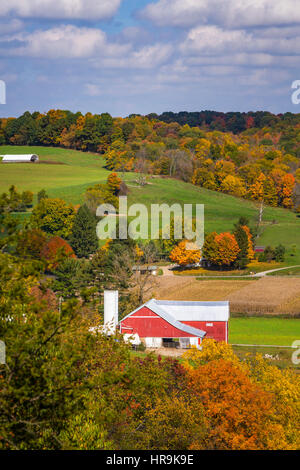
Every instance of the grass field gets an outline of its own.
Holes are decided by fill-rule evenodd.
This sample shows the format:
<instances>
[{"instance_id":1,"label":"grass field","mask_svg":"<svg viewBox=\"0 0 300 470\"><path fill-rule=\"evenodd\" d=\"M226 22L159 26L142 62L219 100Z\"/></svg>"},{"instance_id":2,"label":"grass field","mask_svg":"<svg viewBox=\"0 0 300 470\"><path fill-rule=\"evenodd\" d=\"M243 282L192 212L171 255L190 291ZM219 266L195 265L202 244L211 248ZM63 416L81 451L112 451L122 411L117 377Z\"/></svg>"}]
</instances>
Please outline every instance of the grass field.
<instances>
[{"instance_id":1,"label":"grass field","mask_svg":"<svg viewBox=\"0 0 300 470\"><path fill-rule=\"evenodd\" d=\"M272 276L272 277L280 275L281 276L299 277L300 275L300 267L294 267L296 268L291 268L283 270L279 272L276 272L267 274L268 276Z\"/></svg>"},{"instance_id":2,"label":"grass field","mask_svg":"<svg viewBox=\"0 0 300 470\"><path fill-rule=\"evenodd\" d=\"M81 203L83 199L82 195L88 186L105 181L109 172L103 168L104 161L101 156L93 154L57 148L37 147L18 147L2 146L0 149L0 154L10 153L14 154L33 153L37 153L40 158L40 162L53 162L51 163L23 164L24 163L10 164L1 164L0 179L0 186L2 191L6 191L12 183L20 190L31 190L36 194L40 189L45 189L50 197L59 197L74 204Z\"/></svg>"},{"instance_id":3,"label":"grass field","mask_svg":"<svg viewBox=\"0 0 300 470\"><path fill-rule=\"evenodd\" d=\"M74 204L83 202L83 194L88 186L105 181L109 173L104 167L104 160L100 155L58 148L38 147L28 147L0 146L0 154L11 153L15 154L30 153L38 153L41 163L35 164L0 164L0 185L1 191L6 191L12 183L20 190L32 190L35 194L42 189L46 189L50 197L60 197ZM130 188L129 203L143 203L149 208L152 203L163 203L172 204L178 202L182 204L205 204L205 232L232 230L234 224L241 215L248 217L254 227L258 214L258 209L255 203L198 187L181 181L165 178L150 178L147 186L139 187L135 182L135 175L131 173L126 173L123 178ZM266 207L264 213L264 231L257 243L261 245L275 245L281 243L287 247L288 253L285 265L293 265L300 264L300 220L295 213L285 209ZM297 247L296 253L293 257L291 248L294 243Z\"/></svg>"},{"instance_id":4,"label":"grass field","mask_svg":"<svg viewBox=\"0 0 300 470\"><path fill-rule=\"evenodd\" d=\"M297 319L269 318L231 318L229 324L229 342L235 344L247 344L289 346L296 340L300 340L300 321Z\"/></svg>"}]
</instances>

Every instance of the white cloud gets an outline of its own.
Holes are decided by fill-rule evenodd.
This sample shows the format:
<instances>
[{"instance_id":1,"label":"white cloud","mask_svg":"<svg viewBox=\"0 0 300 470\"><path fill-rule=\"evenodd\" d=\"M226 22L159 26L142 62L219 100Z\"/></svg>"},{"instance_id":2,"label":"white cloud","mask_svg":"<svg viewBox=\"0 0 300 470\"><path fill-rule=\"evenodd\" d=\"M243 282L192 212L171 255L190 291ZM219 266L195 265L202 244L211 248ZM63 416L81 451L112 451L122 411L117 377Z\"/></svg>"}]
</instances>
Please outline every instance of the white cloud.
<instances>
[{"instance_id":1,"label":"white cloud","mask_svg":"<svg viewBox=\"0 0 300 470\"><path fill-rule=\"evenodd\" d=\"M214 53L221 53L225 49L233 51L248 47L252 37L242 30L224 30L216 26L199 26L199 27L191 29L181 47L182 52L201 53L208 55Z\"/></svg>"},{"instance_id":2,"label":"white cloud","mask_svg":"<svg viewBox=\"0 0 300 470\"><path fill-rule=\"evenodd\" d=\"M180 26L184 27L199 24L213 23L233 28L244 26L280 25L287 24L300 23L300 13L299 0L159 0L158 2L149 4L142 10L141 15L146 18L161 26L167 25Z\"/></svg>"},{"instance_id":3,"label":"white cloud","mask_svg":"<svg viewBox=\"0 0 300 470\"><path fill-rule=\"evenodd\" d=\"M122 0L1 0L0 7L0 16L4 16L10 14L25 18L32 17L45 18L66 19L66 18L95 20L104 19L112 17L117 11L120 5Z\"/></svg>"},{"instance_id":4,"label":"white cloud","mask_svg":"<svg viewBox=\"0 0 300 470\"><path fill-rule=\"evenodd\" d=\"M16 40L20 41L22 45L13 49L8 49L7 54L40 58L58 59L65 58L89 58L97 55L106 56L118 56L126 52L129 46L108 42L106 35L102 30L94 28L81 28L70 25L63 25L58 27L45 30L38 30L31 33L25 33L13 36L9 40L11 41Z\"/></svg>"},{"instance_id":5,"label":"white cloud","mask_svg":"<svg viewBox=\"0 0 300 470\"><path fill-rule=\"evenodd\" d=\"M119 58L109 57L103 59L99 61L95 60L94 64L97 68L102 66L110 68L126 68L133 69L131 68L146 69L153 69L161 65L169 60L171 56L173 51L173 47L168 44L162 44L158 43L151 46L146 46L141 48L137 50L133 50Z\"/></svg>"},{"instance_id":6,"label":"white cloud","mask_svg":"<svg viewBox=\"0 0 300 470\"><path fill-rule=\"evenodd\" d=\"M273 37L256 32L249 32L242 30L226 30L213 25L209 26L208 25L194 28L190 30L180 48L182 52L187 54L216 55L223 53L245 52L260 53L270 53L275 55L282 54L300 54L300 31L297 36L290 38L280 37L276 37L276 29Z\"/></svg>"},{"instance_id":7,"label":"white cloud","mask_svg":"<svg viewBox=\"0 0 300 470\"><path fill-rule=\"evenodd\" d=\"M62 25L57 27L45 30L37 30L30 33L19 33L9 36L1 41L2 45L1 53L6 56L11 56L41 58L54 60L57 59L87 59L90 65L94 67L133 69L134 68L145 69L149 69L157 67L169 60L173 52L173 45L160 43L139 47L128 41L118 42L110 42L107 37L106 33L100 29L94 28L78 27L71 25ZM87 92L92 93L97 91L94 88L87 88ZM6 44L12 46L4 48ZM17 42L20 46L14 46Z\"/></svg>"}]
</instances>

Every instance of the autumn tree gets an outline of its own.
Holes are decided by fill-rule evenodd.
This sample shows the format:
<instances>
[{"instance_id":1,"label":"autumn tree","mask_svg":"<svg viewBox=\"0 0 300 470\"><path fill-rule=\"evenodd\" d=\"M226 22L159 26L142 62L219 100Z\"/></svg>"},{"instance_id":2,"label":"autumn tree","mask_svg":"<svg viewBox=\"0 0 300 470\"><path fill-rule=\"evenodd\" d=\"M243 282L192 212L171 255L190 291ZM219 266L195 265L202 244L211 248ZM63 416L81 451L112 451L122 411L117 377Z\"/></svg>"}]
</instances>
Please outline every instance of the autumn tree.
<instances>
[{"instance_id":1,"label":"autumn tree","mask_svg":"<svg viewBox=\"0 0 300 470\"><path fill-rule=\"evenodd\" d=\"M232 175L228 175L223 180L220 185L220 190L223 192L234 196L241 197L245 196L246 192L246 188L244 182L237 176Z\"/></svg>"},{"instance_id":2,"label":"autumn tree","mask_svg":"<svg viewBox=\"0 0 300 470\"><path fill-rule=\"evenodd\" d=\"M70 236L73 224L75 213L73 206L60 199L43 198L33 209L30 221L34 228L38 228L45 232L55 236L66 238Z\"/></svg>"},{"instance_id":3,"label":"autumn tree","mask_svg":"<svg viewBox=\"0 0 300 470\"><path fill-rule=\"evenodd\" d=\"M170 260L178 264L183 267L189 264L194 264L199 262L201 258L201 250L199 249L193 249L189 248L188 243L186 240L181 241L178 245L174 247L169 256Z\"/></svg>"},{"instance_id":4,"label":"autumn tree","mask_svg":"<svg viewBox=\"0 0 300 470\"><path fill-rule=\"evenodd\" d=\"M213 265L222 266L231 266L235 262L240 251L239 246L234 235L233 235L228 232L219 234L215 233L210 234L206 238L203 247L203 253L204 257L210 261Z\"/></svg>"},{"instance_id":5,"label":"autumn tree","mask_svg":"<svg viewBox=\"0 0 300 470\"><path fill-rule=\"evenodd\" d=\"M76 258L73 250L69 244L65 240L60 237L56 237L51 238L47 243L45 243L41 250L41 259L45 261L48 270L52 270L57 268L63 260L70 258Z\"/></svg>"},{"instance_id":6,"label":"autumn tree","mask_svg":"<svg viewBox=\"0 0 300 470\"><path fill-rule=\"evenodd\" d=\"M112 173L108 176L107 181L107 185L110 192L115 196L117 196L119 192L122 181L117 175L116 173Z\"/></svg>"},{"instance_id":7,"label":"autumn tree","mask_svg":"<svg viewBox=\"0 0 300 470\"><path fill-rule=\"evenodd\" d=\"M205 411L205 415L210 425L205 448L223 450L247 450L272 449L274 444L282 440L283 434L282 425L274 424L273 415L274 397L258 384L252 382L247 373L231 362L220 358L207 363L189 371L191 392L202 402Z\"/></svg>"},{"instance_id":8,"label":"autumn tree","mask_svg":"<svg viewBox=\"0 0 300 470\"><path fill-rule=\"evenodd\" d=\"M22 230L18 235L16 249L17 254L22 257L27 258L27 257L37 259L41 259L41 253L43 248L47 241L47 236L42 230L35 228L32 229Z\"/></svg>"}]
</instances>

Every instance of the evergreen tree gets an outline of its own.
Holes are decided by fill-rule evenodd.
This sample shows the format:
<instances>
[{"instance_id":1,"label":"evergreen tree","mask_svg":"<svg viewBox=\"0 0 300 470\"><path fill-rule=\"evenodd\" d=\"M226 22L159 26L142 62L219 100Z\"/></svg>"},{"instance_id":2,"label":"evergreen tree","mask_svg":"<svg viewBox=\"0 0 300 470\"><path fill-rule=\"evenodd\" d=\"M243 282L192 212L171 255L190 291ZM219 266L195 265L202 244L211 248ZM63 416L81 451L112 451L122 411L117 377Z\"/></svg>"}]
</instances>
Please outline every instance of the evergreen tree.
<instances>
[{"instance_id":1,"label":"evergreen tree","mask_svg":"<svg viewBox=\"0 0 300 470\"><path fill-rule=\"evenodd\" d=\"M86 257L96 251L98 247L98 240L96 232L96 226L97 222L95 218L86 205L82 205L75 216L71 234L70 239L70 243L75 253L79 258Z\"/></svg>"},{"instance_id":2,"label":"evergreen tree","mask_svg":"<svg viewBox=\"0 0 300 470\"><path fill-rule=\"evenodd\" d=\"M244 229L240 225L236 227L234 234L234 235L239 246L240 250L240 251L235 262L235 264L239 269L243 269L247 266L249 262L248 251L248 237Z\"/></svg>"}]
</instances>

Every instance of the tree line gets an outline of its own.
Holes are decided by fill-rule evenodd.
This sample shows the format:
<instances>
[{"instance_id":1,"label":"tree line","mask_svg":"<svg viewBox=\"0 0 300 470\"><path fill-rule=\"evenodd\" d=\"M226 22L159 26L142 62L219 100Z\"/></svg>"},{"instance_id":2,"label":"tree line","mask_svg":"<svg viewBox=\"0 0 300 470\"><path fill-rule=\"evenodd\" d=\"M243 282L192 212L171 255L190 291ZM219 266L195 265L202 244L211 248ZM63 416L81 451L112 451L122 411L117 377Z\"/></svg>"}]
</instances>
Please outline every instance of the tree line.
<instances>
[{"instance_id":1,"label":"tree line","mask_svg":"<svg viewBox=\"0 0 300 470\"><path fill-rule=\"evenodd\" d=\"M298 124L299 115L288 114L276 116L267 113L247 113L247 128L237 134L231 129L210 127L195 113L195 120L177 123L175 114L167 113L168 119L160 120L160 116L152 115L144 116L132 115L127 118L113 118L107 113L93 115L89 113L84 115L63 110L51 110L44 114L37 112L32 113L27 112L18 118L1 118L0 123L0 143L14 145L38 145L55 146L99 153L104 156L108 170L120 172L133 171L143 175L157 175L173 177L208 189L263 202L269 205L290 208L300 208L300 132ZM229 121L240 115L237 113L226 113Z\"/></svg>"}]
</instances>

